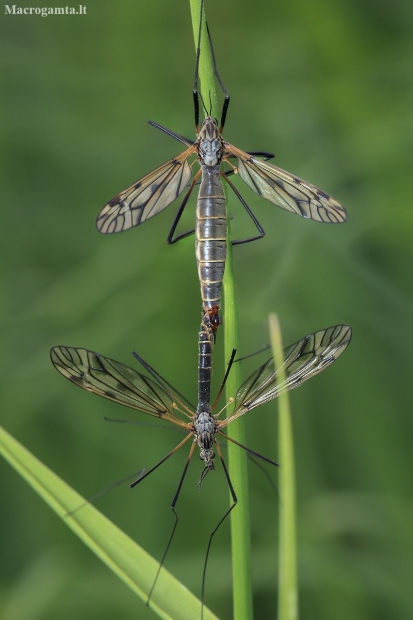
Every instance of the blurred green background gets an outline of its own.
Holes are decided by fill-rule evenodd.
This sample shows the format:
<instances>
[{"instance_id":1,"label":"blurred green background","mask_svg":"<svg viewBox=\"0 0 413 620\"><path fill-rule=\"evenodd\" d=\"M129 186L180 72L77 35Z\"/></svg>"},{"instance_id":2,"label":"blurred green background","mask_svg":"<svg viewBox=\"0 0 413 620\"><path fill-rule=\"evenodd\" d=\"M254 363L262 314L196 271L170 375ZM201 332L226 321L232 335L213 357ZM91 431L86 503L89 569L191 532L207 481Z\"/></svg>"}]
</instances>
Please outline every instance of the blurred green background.
<instances>
[{"instance_id":1,"label":"blurred green background","mask_svg":"<svg viewBox=\"0 0 413 620\"><path fill-rule=\"evenodd\" d=\"M412 360L412 323L413 9L410 1L330 0L257 0L207 0L207 12L221 74L232 98L224 137L241 149L275 151L275 163L331 193L346 206L350 220L343 226L327 226L297 218L258 198L238 181L239 188L267 232L263 241L235 248L235 266L239 290L243 355L268 342L267 315L278 312L286 345L315 330L345 321L354 328L353 342L344 356L331 368L292 394L298 485L298 540L301 619L306 620L399 620L413 617ZM98 235L93 224L98 211L114 194L182 150L180 144L144 123L150 118L188 137L193 136L192 85L195 53L187 1L89 1L85 17L2 16L3 151L1 241L1 424L86 498L122 476L155 463L180 440L176 433L154 428L105 423L102 416L148 420L76 388L57 374L49 360L49 348L58 344L87 347L134 366L131 350L135 349L192 400L196 399L197 332L201 315L193 237L169 248L165 241L177 204L136 230L117 236ZM0 617L9 620L104 620L155 617L66 527L5 462L0 462L1 494ZM133 492L123 485L100 499L96 505L155 557L160 559L173 522L169 507L187 454L181 451ZM178 505L181 523L165 565L198 596L207 536L227 507L228 493L221 470L207 478L199 495L196 487L201 463L193 459ZM262 473L251 464L250 475L255 617L276 618L278 499ZM229 524L215 538L208 571L206 603L223 619L232 618ZM247 416L249 447L277 459L276 407L270 404ZM229 202L235 236L251 233L251 225L232 195ZM215 390L223 373L223 339L220 333L215 353ZM244 376L266 358L247 361ZM193 222L193 203L183 227Z\"/></svg>"}]
</instances>

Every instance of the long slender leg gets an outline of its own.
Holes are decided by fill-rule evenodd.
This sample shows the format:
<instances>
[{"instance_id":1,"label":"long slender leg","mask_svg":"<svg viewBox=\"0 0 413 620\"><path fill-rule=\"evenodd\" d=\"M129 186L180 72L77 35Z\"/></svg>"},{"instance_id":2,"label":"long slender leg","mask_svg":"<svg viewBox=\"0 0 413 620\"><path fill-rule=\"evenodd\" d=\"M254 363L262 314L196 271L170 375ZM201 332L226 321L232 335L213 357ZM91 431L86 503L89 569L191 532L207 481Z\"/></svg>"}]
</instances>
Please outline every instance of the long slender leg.
<instances>
[{"instance_id":1,"label":"long slender leg","mask_svg":"<svg viewBox=\"0 0 413 620\"><path fill-rule=\"evenodd\" d=\"M201 36L203 15L204 1L202 0L201 4L200 13L200 18L198 38L196 57L195 70L194 82L193 89L193 98L194 106L195 122L196 132L199 133L199 99L198 88L199 72L200 50Z\"/></svg>"},{"instance_id":2,"label":"long slender leg","mask_svg":"<svg viewBox=\"0 0 413 620\"><path fill-rule=\"evenodd\" d=\"M258 157L262 157L265 161L267 161L274 158L275 154L269 152L263 151L247 151L246 153L249 155ZM232 159L236 159L236 156L232 154L228 154L230 155L226 155L224 159L227 160Z\"/></svg>"},{"instance_id":3,"label":"long slender leg","mask_svg":"<svg viewBox=\"0 0 413 620\"><path fill-rule=\"evenodd\" d=\"M253 152L248 152L246 153L252 156L258 156L263 157L264 161L268 161L276 156L274 154L262 151L251 151ZM235 169L231 169L223 172L226 178L235 174Z\"/></svg>"},{"instance_id":4,"label":"long slender leg","mask_svg":"<svg viewBox=\"0 0 413 620\"><path fill-rule=\"evenodd\" d=\"M140 363L157 381L161 383L162 387L165 387L165 385L172 389L173 393L181 397L183 401L184 401L195 411L196 407L172 385L146 361L133 350L132 354Z\"/></svg>"},{"instance_id":5,"label":"long slender leg","mask_svg":"<svg viewBox=\"0 0 413 620\"><path fill-rule=\"evenodd\" d=\"M206 571L208 559L213 537L221 525L233 509L237 504L238 500L234 489L224 460L223 459L221 451L219 444L215 442L218 454L221 461L228 484L233 502L233 503L230 507L225 513L212 532L211 532L207 548L204 564L202 580L201 597L201 620L203 620L204 597L205 593L205 585Z\"/></svg>"},{"instance_id":6,"label":"long slender leg","mask_svg":"<svg viewBox=\"0 0 413 620\"><path fill-rule=\"evenodd\" d=\"M253 237L237 240L231 241L232 245L237 245L246 243L263 238L265 234L264 230L254 215L241 195L230 180L221 172L221 175L224 179L229 185L244 207L260 234Z\"/></svg>"},{"instance_id":7,"label":"long slender leg","mask_svg":"<svg viewBox=\"0 0 413 620\"><path fill-rule=\"evenodd\" d=\"M247 154L252 155L261 156L266 161L267 161L275 156L274 155L270 153L259 151L255 151L257 152L247 152ZM222 171L226 178L235 174L235 169L231 169L226 171ZM201 181L199 179L196 183L196 185L200 185Z\"/></svg>"},{"instance_id":8,"label":"long slender leg","mask_svg":"<svg viewBox=\"0 0 413 620\"><path fill-rule=\"evenodd\" d=\"M263 473L275 494L278 499L279 499L279 495L277 487L267 470L265 469L263 465L260 464L258 460L253 457L248 451L247 455L251 462Z\"/></svg>"},{"instance_id":9,"label":"long slender leg","mask_svg":"<svg viewBox=\"0 0 413 620\"><path fill-rule=\"evenodd\" d=\"M213 411L220 398L224 388L231 369L234 362L234 360L237 349L233 349L227 368L227 369L220 387L214 402L212 406L211 407L211 411Z\"/></svg>"},{"instance_id":10,"label":"long slender leg","mask_svg":"<svg viewBox=\"0 0 413 620\"><path fill-rule=\"evenodd\" d=\"M148 119L147 123L156 128L162 131L168 135L179 141L189 147L193 145L194 141L184 137L176 133L153 121L149 120Z\"/></svg>"},{"instance_id":11,"label":"long slender leg","mask_svg":"<svg viewBox=\"0 0 413 620\"><path fill-rule=\"evenodd\" d=\"M263 473L275 494L279 500L279 495L277 487L271 476L264 466L260 464L260 462L251 454L247 451L247 456L250 461ZM218 442L222 450L227 449L227 446L220 442Z\"/></svg>"},{"instance_id":12,"label":"long slender leg","mask_svg":"<svg viewBox=\"0 0 413 620\"><path fill-rule=\"evenodd\" d=\"M271 348L271 344L266 344L265 346L258 350L245 356L238 358L234 360L234 363L239 362L254 356Z\"/></svg>"},{"instance_id":13,"label":"long slender leg","mask_svg":"<svg viewBox=\"0 0 413 620\"><path fill-rule=\"evenodd\" d=\"M228 440L245 450L247 452L268 463L278 467L280 465L277 462L256 452L242 444L233 439L221 431L218 431L218 434Z\"/></svg>"},{"instance_id":14,"label":"long slender leg","mask_svg":"<svg viewBox=\"0 0 413 620\"><path fill-rule=\"evenodd\" d=\"M133 489L137 484L141 482L162 464L180 448L192 435L190 432L176 447L163 458L149 470L128 486Z\"/></svg>"},{"instance_id":15,"label":"long slender leg","mask_svg":"<svg viewBox=\"0 0 413 620\"><path fill-rule=\"evenodd\" d=\"M166 430L170 432L174 432L178 433L182 435L187 429L182 428L168 425L152 423L146 423L139 420L133 420L117 419L111 418L104 416L103 420L108 422L122 424L128 424L137 426L142 427L149 427L156 428L160 430Z\"/></svg>"},{"instance_id":16,"label":"long slender leg","mask_svg":"<svg viewBox=\"0 0 413 620\"><path fill-rule=\"evenodd\" d=\"M247 154L254 156L263 157L264 160L267 161L274 158L275 156L275 154L269 152L261 151L248 151Z\"/></svg>"},{"instance_id":17,"label":"long slender leg","mask_svg":"<svg viewBox=\"0 0 413 620\"><path fill-rule=\"evenodd\" d=\"M135 477L139 475L140 477L145 471L145 467L138 472L129 475L109 485L85 501L74 509L66 513L64 516L67 517L71 516L87 505L92 503L107 492L119 486L130 479Z\"/></svg>"},{"instance_id":18,"label":"long slender leg","mask_svg":"<svg viewBox=\"0 0 413 620\"><path fill-rule=\"evenodd\" d=\"M173 239L173 236L185 207L188 201L194 187L201 174L201 168L194 177L190 187L182 202L177 214L173 223L167 239L168 244L172 244L195 233L195 229L182 234Z\"/></svg>"},{"instance_id":19,"label":"long slender leg","mask_svg":"<svg viewBox=\"0 0 413 620\"><path fill-rule=\"evenodd\" d=\"M220 133L222 133L225 123L227 113L230 101L230 97L228 92L225 87L217 69L216 59L213 47L212 40L209 29L208 24L206 24L209 42L213 64L214 73L219 83L225 98L221 118L220 129Z\"/></svg>"},{"instance_id":20,"label":"long slender leg","mask_svg":"<svg viewBox=\"0 0 413 620\"><path fill-rule=\"evenodd\" d=\"M267 161L275 156L273 154L259 151L255 152L247 152L247 154L252 155L261 156L266 161ZM223 171L223 173L226 177L231 176L235 174L235 169L230 169L232 170ZM200 183L199 179L196 184L197 185L201 184ZM230 159L229 157L225 159Z\"/></svg>"},{"instance_id":21,"label":"long slender leg","mask_svg":"<svg viewBox=\"0 0 413 620\"><path fill-rule=\"evenodd\" d=\"M161 569L163 566L168 552L174 536L179 519L177 512L175 508L188 467L193 454L194 449L196 445L196 440L194 440L189 453L187 460L178 485L177 489L174 496L170 507L174 514L175 520L172 530L160 563L152 586L148 595L146 605L148 605L151 597L159 576Z\"/></svg>"}]
</instances>

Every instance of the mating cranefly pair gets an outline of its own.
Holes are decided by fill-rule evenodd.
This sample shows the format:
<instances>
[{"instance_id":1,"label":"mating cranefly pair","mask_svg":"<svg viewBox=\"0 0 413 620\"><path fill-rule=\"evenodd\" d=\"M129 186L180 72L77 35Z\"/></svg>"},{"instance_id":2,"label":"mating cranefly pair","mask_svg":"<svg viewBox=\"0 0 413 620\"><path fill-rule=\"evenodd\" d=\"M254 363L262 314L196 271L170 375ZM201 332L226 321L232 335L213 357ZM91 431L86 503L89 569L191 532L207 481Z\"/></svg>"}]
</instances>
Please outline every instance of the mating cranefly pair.
<instances>
[{"instance_id":1,"label":"mating cranefly pair","mask_svg":"<svg viewBox=\"0 0 413 620\"><path fill-rule=\"evenodd\" d=\"M229 439L251 454L275 465L275 461L258 454L228 437L224 430L234 420L283 392L294 388L321 371L338 358L349 345L352 329L346 325L337 325L308 335L285 349L283 368L284 380L280 381L280 369L275 368L273 357L262 365L242 384L234 396L234 410L224 419L214 412L225 383L225 379L212 407L210 403L213 346L220 321L221 292L225 266L227 239L227 214L222 180L228 183L250 216L258 231L256 236L230 242L235 245L261 238L266 233L228 177L235 172L257 194L282 208L306 218L325 223L343 223L347 217L344 208L333 198L313 185L269 163L272 154L261 152L247 153L236 148L222 138L230 98L217 71L212 45L211 50L215 75L225 95L220 124L203 105L207 116L200 126L199 121L198 71L201 48L203 9L202 2L193 94L197 139L193 142L155 123L150 123L188 146L184 152L153 171L113 198L102 210L97 219L97 229L103 233L121 232L138 225L160 212L187 189L168 236L168 243L173 243L195 232L197 261L203 308L198 340L198 402L195 408L165 381L151 366L135 354L149 376L102 355L82 348L60 346L52 348L51 359L57 370L76 385L110 400L176 425L187 434L176 447L129 486L136 486L187 442L191 443L185 466L171 506L176 518L172 536L177 522L175 507L185 475L195 448L199 447L199 456L205 462L198 485L214 467L215 451L221 460L233 501L220 523L236 505L237 497L217 439ZM174 237L178 223L192 191L200 179L197 203L195 229ZM191 181L192 165L197 161L201 167ZM229 163L230 169L222 170L223 163ZM217 527L210 536L208 550ZM234 358L234 352L226 377Z\"/></svg>"}]
</instances>

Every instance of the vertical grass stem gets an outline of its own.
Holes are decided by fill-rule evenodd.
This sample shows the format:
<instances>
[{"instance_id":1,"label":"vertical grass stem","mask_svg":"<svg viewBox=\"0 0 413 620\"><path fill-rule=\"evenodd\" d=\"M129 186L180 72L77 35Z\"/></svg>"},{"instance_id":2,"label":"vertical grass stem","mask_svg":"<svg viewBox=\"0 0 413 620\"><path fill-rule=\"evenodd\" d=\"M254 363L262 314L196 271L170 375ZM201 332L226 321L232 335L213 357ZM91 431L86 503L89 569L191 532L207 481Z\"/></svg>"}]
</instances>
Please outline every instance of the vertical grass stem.
<instances>
[{"instance_id":1,"label":"vertical grass stem","mask_svg":"<svg viewBox=\"0 0 413 620\"><path fill-rule=\"evenodd\" d=\"M233 485L238 498L238 504L231 514L232 564L233 568L234 616L235 620L249 620L253 618L252 577L248 477L247 462L247 453L235 445L229 443L228 448L229 469ZM228 242L226 267L224 281L224 321L225 343L225 357L228 361L233 349L238 348L239 336L238 302L235 283L232 255L232 246ZM232 368L226 384L226 391L227 399L235 394L241 383L241 369L240 364L235 364ZM240 443L248 444L245 428L245 421L243 416L228 426L228 435ZM228 217L228 239L230 239L230 221Z\"/></svg>"},{"instance_id":2,"label":"vertical grass stem","mask_svg":"<svg viewBox=\"0 0 413 620\"><path fill-rule=\"evenodd\" d=\"M279 538L279 578L278 601L278 620L298 620L298 601L296 555L296 540L295 483L294 458L292 428L288 393L283 393L278 397L279 419L279 456L280 468L279 477L280 499ZM284 381L284 359L280 326L276 314L271 314L269 318L271 342L275 361L275 365L278 370L280 383Z\"/></svg>"},{"instance_id":3,"label":"vertical grass stem","mask_svg":"<svg viewBox=\"0 0 413 620\"><path fill-rule=\"evenodd\" d=\"M250 535L247 468L247 454L234 444L228 444L228 452L229 472L239 503L231 513L232 564L233 570L233 596L234 616L235 620L252 620L253 615L252 610L251 550ZM239 333L238 306L232 260L232 247L230 243L230 223L228 219L227 259L224 280L224 321L225 357L228 361L234 347L238 349ZM205 22L205 6L204 8L201 38L201 50L199 66L199 74L202 98L207 108L211 105L213 117L220 118L212 60ZM232 369L226 385L226 397L234 396L241 382L239 365L235 364ZM199 31L201 0L190 0L195 45L197 49ZM228 431L229 435L241 443L246 443L243 418L241 418L229 426ZM222 336L222 330L218 330L218 338Z\"/></svg>"}]
</instances>

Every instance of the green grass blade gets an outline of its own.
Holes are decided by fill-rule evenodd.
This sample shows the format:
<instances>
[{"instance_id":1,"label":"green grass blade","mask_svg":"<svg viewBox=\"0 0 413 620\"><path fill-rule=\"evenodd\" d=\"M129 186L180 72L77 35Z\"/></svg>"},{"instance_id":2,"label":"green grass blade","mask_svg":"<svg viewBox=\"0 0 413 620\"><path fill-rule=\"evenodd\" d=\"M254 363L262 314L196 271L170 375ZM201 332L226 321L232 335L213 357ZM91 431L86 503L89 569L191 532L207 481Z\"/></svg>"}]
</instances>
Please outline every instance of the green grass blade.
<instances>
[{"instance_id":1,"label":"green grass blade","mask_svg":"<svg viewBox=\"0 0 413 620\"><path fill-rule=\"evenodd\" d=\"M279 482L280 495L279 544L279 579L278 602L278 620L298 620L298 601L296 555L296 535L295 526L296 522L295 503L295 483L294 458L292 428L288 393L283 393L278 397L279 417L279 459L280 463ZM283 364L284 360L281 332L277 316L273 313L269 318L271 342L277 370L279 369L279 381L284 382Z\"/></svg>"},{"instance_id":2,"label":"green grass blade","mask_svg":"<svg viewBox=\"0 0 413 620\"><path fill-rule=\"evenodd\" d=\"M200 84L197 85L200 91L204 102L207 109L211 104L212 110L212 116L219 119L218 108L218 100L216 90L216 86L211 54L206 27L205 10L204 6L201 40L201 51L199 65L199 76ZM201 0L190 0L190 6L195 45L195 50L197 49L198 43L200 16ZM202 118L202 103L200 100L200 115Z\"/></svg>"},{"instance_id":3,"label":"green grass blade","mask_svg":"<svg viewBox=\"0 0 413 620\"><path fill-rule=\"evenodd\" d=\"M231 513L231 524L234 619L239 620L252 620L252 601L251 548L248 490L247 455L243 450L228 442L228 461L231 480L239 501L237 506ZM239 333L238 306L232 260L232 247L230 241L230 222L227 218L228 232L227 257L224 280L224 317L225 357L228 361L233 349L238 347ZM212 116L220 118L212 60L205 25L205 13L204 11L199 70L201 93L206 106L212 105ZM241 382L239 365L235 365L232 369L226 385L226 397L234 396ZM199 28L201 0L190 0L195 46L197 48ZM241 443L246 443L243 418L228 426L228 434ZM219 329L218 338L223 334Z\"/></svg>"},{"instance_id":4,"label":"green grass blade","mask_svg":"<svg viewBox=\"0 0 413 620\"><path fill-rule=\"evenodd\" d=\"M231 527L232 549L234 616L237 620L249 620L253 618L251 553L247 453L236 445L228 442L228 457L231 480L238 498L238 505L231 511ZM233 269L232 252L232 246L228 242L227 251L227 258L224 282L224 314L225 356L228 361L234 348L238 348L239 333L238 303ZM232 368L226 384L226 393L227 399L234 396L241 383L241 369L240 364L235 364ZM228 435L240 443L246 445L245 419L241 417L228 426ZM228 227L230 222L228 218Z\"/></svg>"},{"instance_id":5,"label":"green grass blade","mask_svg":"<svg viewBox=\"0 0 413 620\"><path fill-rule=\"evenodd\" d=\"M36 458L3 429L0 426L0 452L4 457L92 551L146 603L148 593L153 583L159 563L90 504L86 506L71 516L66 517L67 512L82 504L85 500ZM171 620L193 620L200 617L201 602L166 570L162 569L149 605L161 618ZM204 607L204 620L210 620L218 618Z\"/></svg>"}]
</instances>

